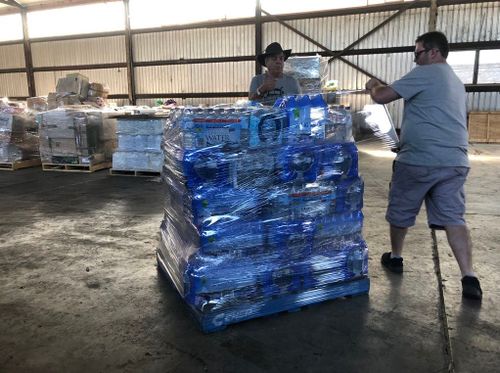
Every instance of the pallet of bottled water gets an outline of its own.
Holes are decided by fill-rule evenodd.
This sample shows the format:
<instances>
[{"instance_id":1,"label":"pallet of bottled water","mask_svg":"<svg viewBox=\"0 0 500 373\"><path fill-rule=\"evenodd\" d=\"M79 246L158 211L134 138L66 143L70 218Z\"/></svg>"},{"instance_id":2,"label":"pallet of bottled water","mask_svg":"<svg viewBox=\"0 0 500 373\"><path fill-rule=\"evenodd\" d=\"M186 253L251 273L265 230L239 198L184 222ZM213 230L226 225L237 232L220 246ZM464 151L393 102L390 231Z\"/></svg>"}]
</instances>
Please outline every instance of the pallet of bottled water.
<instances>
[{"instance_id":1,"label":"pallet of bottled water","mask_svg":"<svg viewBox=\"0 0 500 373\"><path fill-rule=\"evenodd\" d=\"M164 164L162 174L165 187L164 217L161 226L157 257L160 269L166 273L188 305L205 332L215 331L233 323L344 296L367 293L369 289L367 257L368 250L362 235L363 182L358 173L358 152L351 135L350 111L330 111L320 96L301 96L284 98L272 108L259 107L185 108L175 110L167 122L164 134Z\"/></svg>"},{"instance_id":2,"label":"pallet of bottled water","mask_svg":"<svg viewBox=\"0 0 500 373\"><path fill-rule=\"evenodd\" d=\"M163 135L163 130L165 119L158 117L154 117L134 115L119 117L117 121L117 135L118 145L113 154L112 163L112 171L138 171L153 172L160 173L163 165L163 156L161 146Z\"/></svg>"}]
</instances>

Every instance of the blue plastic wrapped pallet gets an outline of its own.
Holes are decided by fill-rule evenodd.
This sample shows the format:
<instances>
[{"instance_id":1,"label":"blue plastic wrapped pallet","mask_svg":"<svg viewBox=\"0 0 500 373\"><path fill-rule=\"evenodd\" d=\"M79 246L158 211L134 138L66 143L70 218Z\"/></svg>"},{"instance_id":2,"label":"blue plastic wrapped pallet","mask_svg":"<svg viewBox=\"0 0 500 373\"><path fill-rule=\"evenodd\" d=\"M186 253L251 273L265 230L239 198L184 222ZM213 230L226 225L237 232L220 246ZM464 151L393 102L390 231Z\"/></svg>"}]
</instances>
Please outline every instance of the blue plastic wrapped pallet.
<instances>
[{"instance_id":1,"label":"blue plastic wrapped pallet","mask_svg":"<svg viewBox=\"0 0 500 373\"><path fill-rule=\"evenodd\" d=\"M165 125L163 149L165 158L162 174L165 183L165 205L157 256L160 269L165 271L206 332L222 329L229 324L343 296L367 293L369 289L368 266L368 250L362 235L363 182L358 173L358 152L349 134L350 114L348 110L330 110L320 96L286 97L273 108L252 107L206 108L185 108L175 110Z\"/></svg>"}]
</instances>

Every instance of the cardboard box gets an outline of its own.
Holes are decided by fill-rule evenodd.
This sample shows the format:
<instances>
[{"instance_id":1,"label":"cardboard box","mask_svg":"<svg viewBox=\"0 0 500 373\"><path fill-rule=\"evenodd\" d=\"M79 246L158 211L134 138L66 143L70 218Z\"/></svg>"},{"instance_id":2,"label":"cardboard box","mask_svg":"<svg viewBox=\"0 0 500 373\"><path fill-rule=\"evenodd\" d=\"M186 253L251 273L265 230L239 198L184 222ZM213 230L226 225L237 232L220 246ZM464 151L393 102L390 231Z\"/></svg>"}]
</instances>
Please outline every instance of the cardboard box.
<instances>
[{"instance_id":1,"label":"cardboard box","mask_svg":"<svg viewBox=\"0 0 500 373\"><path fill-rule=\"evenodd\" d=\"M88 92L89 88L89 81L87 77L77 73L72 74L67 74L67 76L63 78L59 78L56 88L57 93L71 93L75 94L79 96L83 99L87 97Z\"/></svg>"},{"instance_id":2,"label":"cardboard box","mask_svg":"<svg viewBox=\"0 0 500 373\"><path fill-rule=\"evenodd\" d=\"M27 98L27 105L30 110L37 111L46 111L48 110L48 106L47 97L41 96L37 96L39 97L31 97Z\"/></svg>"},{"instance_id":3,"label":"cardboard box","mask_svg":"<svg viewBox=\"0 0 500 373\"><path fill-rule=\"evenodd\" d=\"M90 101L93 101L90 99L94 99L99 97L103 98L107 98L107 97L109 93L109 89L102 84L93 82L89 86L89 88L87 96Z\"/></svg>"}]
</instances>

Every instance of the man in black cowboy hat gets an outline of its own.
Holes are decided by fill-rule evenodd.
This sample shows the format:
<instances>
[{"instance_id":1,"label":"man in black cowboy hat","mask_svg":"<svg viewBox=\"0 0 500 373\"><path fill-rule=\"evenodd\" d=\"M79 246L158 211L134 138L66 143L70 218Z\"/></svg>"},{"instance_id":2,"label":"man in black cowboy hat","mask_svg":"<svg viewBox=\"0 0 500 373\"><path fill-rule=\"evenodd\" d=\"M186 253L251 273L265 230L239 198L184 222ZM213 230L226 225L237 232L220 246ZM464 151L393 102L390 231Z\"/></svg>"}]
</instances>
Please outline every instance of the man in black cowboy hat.
<instances>
[{"instance_id":1,"label":"man in black cowboy hat","mask_svg":"<svg viewBox=\"0 0 500 373\"><path fill-rule=\"evenodd\" d=\"M291 54L291 49L283 50L279 43L273 42L266 47L265 51L257 56L257 60L261 65L266 67L267 71L263 74L258 75L253 77L250 85L249 94L249 99L259 101L265 104L272 105L278 97L289 95L300 94L300 87L296 79L291 76L283 74L284 63Z\"/></svg>"}]
</instances>

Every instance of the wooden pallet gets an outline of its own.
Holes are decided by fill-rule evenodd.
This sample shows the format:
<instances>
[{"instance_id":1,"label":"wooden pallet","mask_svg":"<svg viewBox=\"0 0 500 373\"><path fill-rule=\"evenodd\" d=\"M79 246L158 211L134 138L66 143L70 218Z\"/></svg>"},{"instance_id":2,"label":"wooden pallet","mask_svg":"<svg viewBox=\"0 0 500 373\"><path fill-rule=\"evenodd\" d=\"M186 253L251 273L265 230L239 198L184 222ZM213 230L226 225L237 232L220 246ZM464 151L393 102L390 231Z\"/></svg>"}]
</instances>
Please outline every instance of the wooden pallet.
<instances>
[{"instance_id":1,"label":"wooden pallet","mask_svg":"<svg viewBox=\"0 0 500 373\"><path fill-rule=\"evenodd\" d=\"M161 172L149 171L127 170L124 170L110 169L110 175L117 176L124 176L145 177L157 177L161 175Z\"/></svg>"},{"instance_id":2,"label":"wooden pallet","mask_svg":"<svg viewBox=\"0 0 500 373\"><path fill-rule=\"evenodd\" d=\"M500 112L470 112L468 125L469 137L469 142L486 143L500 143Z\"/></svg>"},{"instance_id":3,"label":"wooden pallet","mask_svg":"<svg viewBox=\"0 0 500 373\"><path fill-rule=\"evenodd\" d=\"M71 172L82 172L89 173L103 169L111 168L111 162L104 162L97 164L64 164L46 163L42 163L42 167L43 171L50 171Z\"/></svg>"},{"instance_id":4,"label":"wooden pallet","mask_svg":"<svg viewBox=\"0 0 500 373\"><path fill-rule=\"evenodd\" d=\"M7 171L13 171L26 168L38 166L42 163L40 159L31 159L29 160L23 160L11 162L0 162L0 170Z\"/></svg>"}]
</instances>

